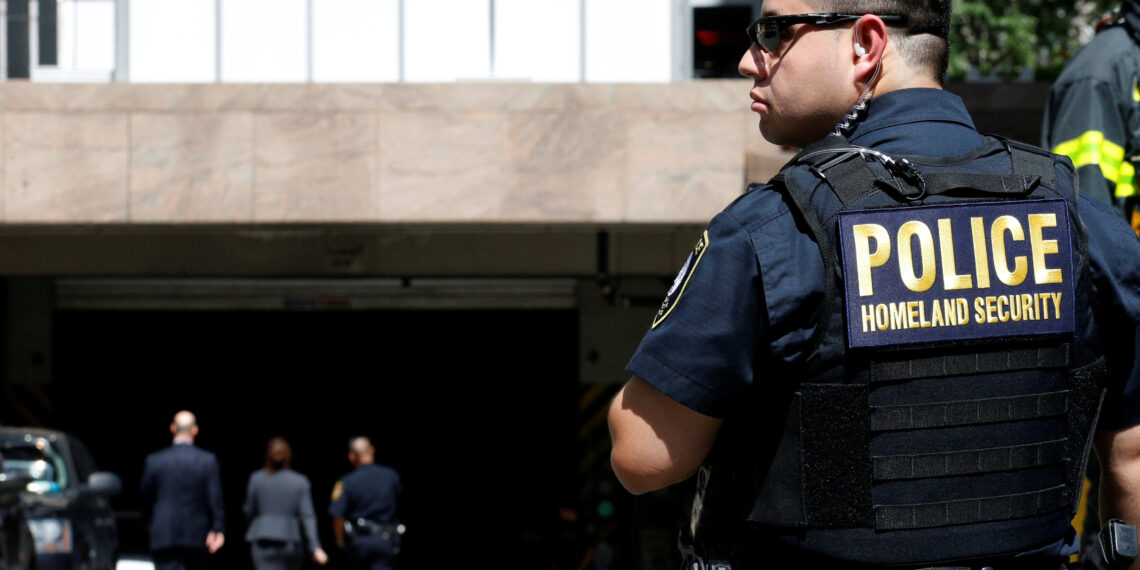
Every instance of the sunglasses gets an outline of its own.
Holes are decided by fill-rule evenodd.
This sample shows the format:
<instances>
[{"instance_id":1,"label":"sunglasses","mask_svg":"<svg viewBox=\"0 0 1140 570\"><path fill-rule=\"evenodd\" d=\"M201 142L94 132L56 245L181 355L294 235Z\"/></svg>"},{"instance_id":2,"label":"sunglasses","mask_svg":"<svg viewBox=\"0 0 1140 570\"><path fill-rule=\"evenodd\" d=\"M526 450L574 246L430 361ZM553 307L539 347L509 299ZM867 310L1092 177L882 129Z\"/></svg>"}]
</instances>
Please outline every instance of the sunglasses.
<instances>
[{"instance_id":1,"label":"sunglasses","mask_svg":"<svg viewBox=\"0 0 1140 570\"><path fill-rule=\"evenodd\" d=\"M760 17L747 27L747 35L763 50L774 56L778 55L784 29L795 24L805 23L817 26L837 25L857 20L866 14L820 13ZM902 15L882 15L878 17L886 24L906 25L906 17Z\"/></svg>"}]
</instances>

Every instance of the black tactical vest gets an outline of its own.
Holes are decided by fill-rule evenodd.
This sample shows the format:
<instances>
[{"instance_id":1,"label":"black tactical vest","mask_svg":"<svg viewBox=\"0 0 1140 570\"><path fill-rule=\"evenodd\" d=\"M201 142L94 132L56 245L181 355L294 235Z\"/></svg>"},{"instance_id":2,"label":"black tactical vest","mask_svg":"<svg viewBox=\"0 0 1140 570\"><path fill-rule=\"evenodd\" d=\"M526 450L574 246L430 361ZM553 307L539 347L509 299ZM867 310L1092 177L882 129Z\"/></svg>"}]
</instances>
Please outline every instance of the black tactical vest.
<instances>
[{"instance_id":1,"label":"black tactical vest","mask_svg":"<svg viewBox=\"0 0 1140 570\"><path fill-rule=\"evenodd\" d=\"M757 370L755 413L727 421L716 448L699 474L691 533L712 559L760 537L819 555L866 564L916 564L994 557L1031 550L1064 538L1078 502L1087 454L1100 403L1104 370L1089 299L1087 237L1078 215L1073 168L1038 149L995 138L966 155L952 158L890 157L830 136L798 154L772 182L819 248L827 278L826 293L817 308L804 313L816 326L805 358L792 368ZM792 385L787 395L772 394L775 385Z\"/></svg>"}]
</instances>

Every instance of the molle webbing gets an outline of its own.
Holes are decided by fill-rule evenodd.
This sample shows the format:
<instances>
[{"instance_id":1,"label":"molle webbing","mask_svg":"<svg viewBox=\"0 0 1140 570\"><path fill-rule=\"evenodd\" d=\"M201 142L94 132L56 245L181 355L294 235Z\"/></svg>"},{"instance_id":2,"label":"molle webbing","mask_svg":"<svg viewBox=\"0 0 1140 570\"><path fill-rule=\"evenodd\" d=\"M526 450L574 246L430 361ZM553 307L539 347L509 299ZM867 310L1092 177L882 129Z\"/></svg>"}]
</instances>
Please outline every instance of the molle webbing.
<instances>
[{"instance_id":1,"label":"molle webbing","mask_svg":"<svg viewBox=\"0 0 1140 570\"><path fill-rule=\"evenodd\" d=\"M1002 350L969 354L940 355L902 359L891 361L873 362L871 366L871 382L882 382L896 380L964 375L982 374L1050 368L1069 368L1070 358L1068 347L1061 349L1030 348Z\"/></svg>"},{"instance_id":2,"label":"molle webbing","mask_svg":"<svg viewBox=\"0 0 1140 570\"><path fill-rule=\"evenodd\" d=\"M880 530L899 530L928 528L1022 518L1046 513L1064 508L1069 503L1069 493L1064 485L1032 492L994 497L909 505L875 506L875 529Z\"/></svg>"},{"instance_id":3,"label":"molle webbing","mask_svg":"<svg viewBox=\"0 0 1140 570\"><path fill-rule=\"evenodd\" d=\"M871 407L871 430L875 432L925 429L1037 419L1061 415L1066 412L1068 391L1040 394L924 404Z\"/></svg>"},{"instance_id":4,"label":"molle webbing","mask_svg":"<svg viewBox=\"0 0 1140 570\"><path fill-rule=\"evenodd\" d=\"M1066 458L1067 440L1062 439L1040 443L972 450L908 455L876 456L872 457L874 480L879 481L976 474L1027 468L1063 462Z\"/></svg>"}]
</instances>

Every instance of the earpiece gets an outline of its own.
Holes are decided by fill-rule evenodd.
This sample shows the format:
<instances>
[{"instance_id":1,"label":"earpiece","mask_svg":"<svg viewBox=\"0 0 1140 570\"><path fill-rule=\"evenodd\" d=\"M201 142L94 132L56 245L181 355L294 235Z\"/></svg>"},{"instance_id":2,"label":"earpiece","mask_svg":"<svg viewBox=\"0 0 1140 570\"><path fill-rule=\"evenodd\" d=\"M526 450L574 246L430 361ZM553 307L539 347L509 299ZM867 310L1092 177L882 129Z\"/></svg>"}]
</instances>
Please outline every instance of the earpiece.
<instances>
[{"instance_id":1,"label":"earpiece","mask_svg":"<svg viewBox=\"0 0 1140 570\"><path fill-rule=\"evenodd\" d=\"M861 57L867 55L866 49L858 43L854 43L854 50L856 55Z\"/></svg>"}]
</instances>

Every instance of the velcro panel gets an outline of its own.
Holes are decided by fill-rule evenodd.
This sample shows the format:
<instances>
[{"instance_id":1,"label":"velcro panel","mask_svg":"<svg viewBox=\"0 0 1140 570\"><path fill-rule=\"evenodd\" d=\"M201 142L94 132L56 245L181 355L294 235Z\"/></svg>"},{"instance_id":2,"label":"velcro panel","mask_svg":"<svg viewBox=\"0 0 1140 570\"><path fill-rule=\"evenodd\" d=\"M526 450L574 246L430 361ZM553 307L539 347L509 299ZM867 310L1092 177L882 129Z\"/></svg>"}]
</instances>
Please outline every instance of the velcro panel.
<instances>
[{"instance_id":1,"label":"velcro panel","mask_svg":"<svg viewBox=\"0 0 1140 570\"><path fill-rule=\"evenodd\" d=\"M872 457L874 478L877 481L950 476L1006 471L1057 463L1065 461L1067 440L1061 439L1042 443L941 453L885 456Z\"/></svg>"},{"instance_id":2,"label":"velcro panel","mask_svg":"<svg viewBox=\"0 0 1140 570\"><path fill-rule=\"evenodd\" d=\"M1067 411L1068 390L1041 394L928 404L874 407L871 412L871 430L877 432L886 431L924 429L1035 419L1062 415Z\"/></svg>"},{"instance_id":3,"label":"velcro panel","mask_svg":"<svg viewBox=\"0 0 1140 570\"><path fill-rule=\"evenodd\" d=\"M1083 481L1087 460L1104 394L1103 386L1106 375L1105 359L1101 358L1091 364L1073 371L1073 385L1069 416L1069 455L1074 459L1066 473L1066 480L1072 490L1074 503L1071 507L1075 513L1080 487Z\"/></svg>"},{"instance_id":4,"label":"velcro panel","mask_svg":"<svg viewBox=\"0 0 1140 570\"><path fill-rule=\"evenodd\" d=\"M1051 512L1066 508L1069 494L1065 486L1061 485L1043 490L1026 493L983 498L908 505L883 505L875 507L875 530L906 530L1017 519Z\"/></svg>"},{"instance_id":5,"label":"velcro panel","mask_svg":"<svg viewBox=\"0 0 1140 570\"><path fill-rule=\"evenodd\" d=\"M869 526L872 519L870 444L870 433L867 423L867 402L868 390L866 385L810 384L801 385L801 432L804 486L804 503L808 526L839 527Z\"/></svg>"},{"instance_id":6,"label":"velcro panel","mask_svg":"<svg viewBox=\"0 0 1140 570\"><path fill-rule=\"evenodd\" d=\"M1068 344L1059 347L1004 350L981 353L957 354L903 359L896 361L875 362L871 366L871 382L881 382L909 379L981 374L1025 370L1039 370L1045 368L1068 368L1070 359Z\"/></svg>"}]
</instances>

